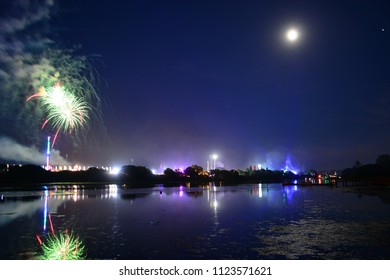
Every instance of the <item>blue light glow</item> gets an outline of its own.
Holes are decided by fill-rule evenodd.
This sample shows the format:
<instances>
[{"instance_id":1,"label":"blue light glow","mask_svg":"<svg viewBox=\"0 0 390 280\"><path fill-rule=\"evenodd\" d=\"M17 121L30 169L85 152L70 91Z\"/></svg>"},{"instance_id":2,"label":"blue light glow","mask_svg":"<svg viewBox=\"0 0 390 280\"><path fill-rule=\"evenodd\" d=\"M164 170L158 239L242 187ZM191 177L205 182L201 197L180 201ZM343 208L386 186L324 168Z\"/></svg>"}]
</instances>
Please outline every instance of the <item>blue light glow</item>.
<instances>
[{"instance_id":1,"label":"blue light glow","mask_svg":"<svg viewBox=\"0 0 390 280\"><path fill-rule=\"evenodd\" d=\"M118 175L120 172L121 168L119 167L114 167L110 170L110 174L113 175Z\"/></svg>"},{"instance_id":2,"label":"blue light glow","mask_svg":"<svg viewBox=\"0 0 390 280\"><path fill-rule=\"evenodd\" d=\"M43 226L43 230L46 231L47 220L48 206L48 190L45 190L44 192L45 198L44 209Z\"/></svg>"},{"instance_id":3,"label":"blue light glow","mask_svg":"<svg viewBox=\"0 0 390 280\"><path fill-rule=\"evenodd\" d=\"M51 137L49 136L48 135L47 142L47 151L46 155L47 165L47 170L51 169L50 168L50 155L51 151L50 146L50 141Z\"/></svg>"},{"instance_id":4,"label":"blue light glow","mask_svg":"<svg viewBox=\"0 0 390 280\"><path fill-rule=\"evenodd\" d=\"M284 171L287 172L289 171L296 175L299 173L297 169L295 168L294 167L291 162L290 156L287 156L286 160L285 161L285 166Z\"/></svg>"}]
</instances>

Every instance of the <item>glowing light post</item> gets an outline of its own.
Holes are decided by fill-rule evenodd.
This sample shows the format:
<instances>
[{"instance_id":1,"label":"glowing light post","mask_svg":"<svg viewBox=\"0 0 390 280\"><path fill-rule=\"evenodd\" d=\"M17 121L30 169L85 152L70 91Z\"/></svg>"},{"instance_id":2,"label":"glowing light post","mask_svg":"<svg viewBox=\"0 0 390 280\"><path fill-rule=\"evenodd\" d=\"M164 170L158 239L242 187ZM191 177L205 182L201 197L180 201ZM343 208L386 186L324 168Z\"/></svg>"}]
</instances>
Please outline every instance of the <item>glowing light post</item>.
<instances>
[{"instance_id":1,"label":"glowing light post","mask_svg":"<svg viewBox=\"0 0 390 280\"><path fill-rule=\"evenodd\" d=\"M216 154L213 154L212 157L214 165L213 167L214 171L216 168L216 161L218 157Z\"/></svg>"},{"instance_id":2,"label":"glowing light post","mask_svg":"<svg viewBox=\"0 0 390 280\"><path fill-rule=\"evenodd\" d=\"M44 208L44 215L43 219L44 217L43 224L43 231L46 231L47 218L48 210L48 190L46 189L44 193L45 197Z\"/></svg>"},{"instance_id":3,"label":"glowing light post","mask_svg":"<svg viewBox=\"0 0 390 280\"><path fill-rule=\"evenodd\" d=\"M51 137L49 136L48 135L47 142L47 151L46 155L47 165L47 170L50 170L50 152L51 154L50 141Z\"/></svg>"}]
</instances>

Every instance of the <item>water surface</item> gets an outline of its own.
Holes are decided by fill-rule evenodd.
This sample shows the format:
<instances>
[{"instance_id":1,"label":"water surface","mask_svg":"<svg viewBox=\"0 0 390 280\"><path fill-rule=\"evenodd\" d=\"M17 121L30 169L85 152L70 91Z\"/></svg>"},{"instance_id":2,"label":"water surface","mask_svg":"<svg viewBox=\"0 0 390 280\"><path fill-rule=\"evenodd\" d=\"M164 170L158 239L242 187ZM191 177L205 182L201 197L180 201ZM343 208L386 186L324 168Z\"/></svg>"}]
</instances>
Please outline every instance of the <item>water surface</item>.
<instances>
[{"instance_id":1,"label":"water surface","mask_svg":"<svg viewBox=\"0 0 390 280\"><path fill-rule=\"evenodd\" d=\"M86 187L81 185L52 187L33 191L0 191L0 237L2 241L0 259L34 259L40 252L40 246L35 235L44 238L52 233L68 230L78 235L85 245L88 259L390 259L390 204L380 196L361 194L350 189L332 188L323 186L317 187L282 186L278 184L257 184L253 185L189 187L191 186L169 187L157 186L150 188L131 189L117 185ZM384 197L388 197L388 190L382 190Z\"/></svg>"}]
</instances>

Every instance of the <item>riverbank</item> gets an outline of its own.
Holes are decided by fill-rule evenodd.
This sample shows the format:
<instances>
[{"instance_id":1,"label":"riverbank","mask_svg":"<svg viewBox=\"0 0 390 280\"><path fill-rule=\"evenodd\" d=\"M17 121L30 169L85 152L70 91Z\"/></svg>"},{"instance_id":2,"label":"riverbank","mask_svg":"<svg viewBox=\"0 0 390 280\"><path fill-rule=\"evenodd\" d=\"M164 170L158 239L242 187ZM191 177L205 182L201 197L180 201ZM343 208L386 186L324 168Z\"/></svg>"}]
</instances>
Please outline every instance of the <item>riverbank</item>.
<instances>
[{"instance_id":1,"label":"riverbank","mask_svg":"<svg viewBox=\"0 0 390 280\"><path fill-rule=\"evenodd\" d=\"M213 170L208 173L202 172L167 172L164 174L154 174L147 168L140 166L123 166L119 173L113 174L106 170L95 168L89 168L88 170L74 171L48 171L38 166L30 165L23 166L13 166L0 172L0 188L6 186L25 186L63 184L81 184L85 185L96 184L123 184L140 186L160 184L170 185L168 184L176 185L188 183L202 185L212 183L217 184L226 183L233 184L256 183L281 183L286 180L291 180L299 178L295 174L278 171L264 170L264 172L256 172L245 174L240 174L235 170Z\"/></svg>"}]
</instances>

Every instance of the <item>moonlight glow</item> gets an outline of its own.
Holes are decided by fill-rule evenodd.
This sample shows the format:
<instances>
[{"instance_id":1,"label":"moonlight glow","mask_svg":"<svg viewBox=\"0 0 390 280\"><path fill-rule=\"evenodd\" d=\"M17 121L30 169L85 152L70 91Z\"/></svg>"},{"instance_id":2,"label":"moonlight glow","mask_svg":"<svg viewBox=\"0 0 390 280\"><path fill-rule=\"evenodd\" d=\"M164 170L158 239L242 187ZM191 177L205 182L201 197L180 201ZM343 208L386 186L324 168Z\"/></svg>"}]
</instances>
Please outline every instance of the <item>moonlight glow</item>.
<instances>
[{"instance_id":1,"label":"moonlight glow","mask_svg":"<svg viewBox=\"0 0 390 280\"><path fill-rule=\"evenodd\" d=\"M293 42L297 41L299 37L299 33L297 29L291 28L293 29L289 29L286 33L286 37L289 42Z\"/></svg>"}]
</instances>

